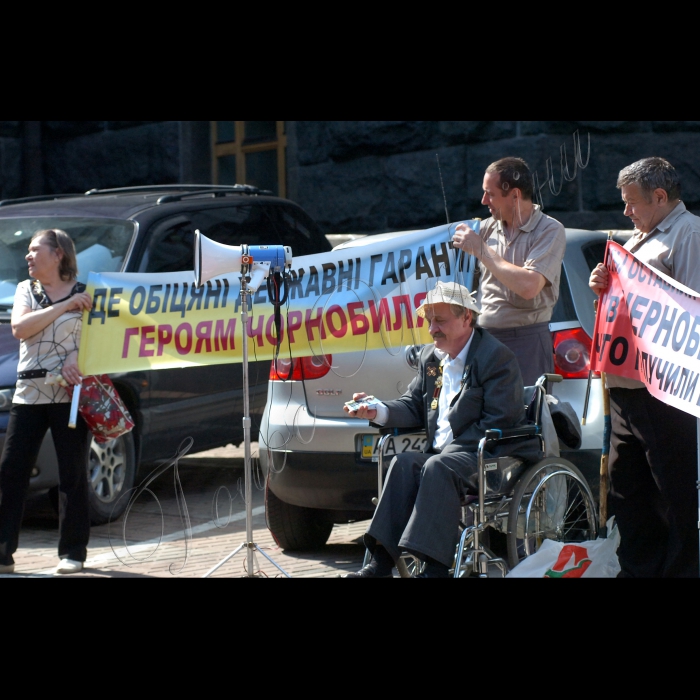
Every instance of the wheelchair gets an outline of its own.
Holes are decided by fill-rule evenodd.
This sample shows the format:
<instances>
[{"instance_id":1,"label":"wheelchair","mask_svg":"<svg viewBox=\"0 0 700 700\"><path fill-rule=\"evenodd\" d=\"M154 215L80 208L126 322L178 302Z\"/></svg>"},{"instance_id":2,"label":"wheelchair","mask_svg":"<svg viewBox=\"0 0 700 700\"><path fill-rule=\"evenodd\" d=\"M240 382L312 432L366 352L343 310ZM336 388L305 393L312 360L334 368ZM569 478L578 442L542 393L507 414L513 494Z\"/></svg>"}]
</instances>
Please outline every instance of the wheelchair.
<instances>
[{"instance_id":1,"label":"wheelchair","mask_svg":"<svg viewBox=\"0 0 700 700\"><path fill-rule=\"evenodd\" d=\"M528 424L522 427L508 430L487 430L478 447L478 492L464 494L461 502L460 536L450 574L454 578L506 576L520 561L537 551L546 539L570 542L579 542L596 539L598 522L595 501L586 480L577 467L567 460L559 457L546 457L533 464L508 456L492 458L485 455L496 446L520 439L538 437L542 452L546 454L543 418L543 411L548 410L545 385L562 381L561 375L544 374L537 381L526 409ZM388 440L400 434L415 433L416 429L382 430L378 446L378 495L382 492L386 458L384 454ZM404 552L396 566L400 576L404 578L414 577L422 571L423 563L413 555ZM495 554L489 544L493 533L502 541L505 535L505 553ZM364 564L368 563L370 554L366 551ZM378 497L372 503L378 504Z\"/></svg>"}]
</instances>

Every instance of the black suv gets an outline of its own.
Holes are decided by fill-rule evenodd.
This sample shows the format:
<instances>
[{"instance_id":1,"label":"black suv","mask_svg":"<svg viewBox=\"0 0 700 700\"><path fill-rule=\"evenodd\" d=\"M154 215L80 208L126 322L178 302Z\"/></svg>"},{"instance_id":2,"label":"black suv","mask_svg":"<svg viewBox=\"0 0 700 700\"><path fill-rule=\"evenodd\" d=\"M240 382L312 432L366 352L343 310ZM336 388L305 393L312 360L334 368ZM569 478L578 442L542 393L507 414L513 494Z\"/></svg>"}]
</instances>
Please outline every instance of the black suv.
<instances>
[{"instance_id":1,"label":"black suv","mask_svg":"<svg viewBox=\"0 0 700 700\"><path fill-rule=\"evenodd\" d=\"M227 245L290 245L294 257L328 251L332 247L317 225L298 205L249 186L167 185L90 191L84 194L60 195L0 201L0 451L5 439L9 410L15 386L19 344L12 335L9 321L16 285L28 277L25 257L31 236L39 229L58 228L65 230L75 242L81 281L85 282L89 271L154 273L193 270L194 231L198 229L208 238ZM92 522L97 525L121 514L112 509L121 494L133 486L139 465L174 456L180 442L190 435L194 440L193 452L243 441L242 367L239 363L152 371L136 371L110 375L136 423L135 429L123 438L101 445L93 441L90 448L89 471ZM266 399L270 361L256 362L251 354L249 368L251 432L255 439ZM58 481L55 453L51 439L47 436L31 478L31 491L51 490L54 495Z\"/></svg>"}]
</instances>

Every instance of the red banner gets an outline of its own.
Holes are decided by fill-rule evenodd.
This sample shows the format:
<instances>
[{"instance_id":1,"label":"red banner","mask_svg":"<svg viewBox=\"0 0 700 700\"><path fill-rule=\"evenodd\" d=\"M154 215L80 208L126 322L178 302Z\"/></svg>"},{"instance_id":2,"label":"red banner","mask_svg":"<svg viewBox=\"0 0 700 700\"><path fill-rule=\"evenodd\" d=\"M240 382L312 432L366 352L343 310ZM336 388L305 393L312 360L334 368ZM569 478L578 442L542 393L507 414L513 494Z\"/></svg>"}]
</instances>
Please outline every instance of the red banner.
<instances>
[{"instance_id":1,"label":"red banner","mask_svg":"<svg viewBox=\"0 0 700 700\"><path fill-rule=\"evenodd\" d=\"M648 266L618 244L608 240L605 261L610 274L610 284L599 300L591 357L591 366L594 371L600 371L642 381L653 396L666 403L700 418L700 294L690 289Z\"/></svg>"}]
</instances>

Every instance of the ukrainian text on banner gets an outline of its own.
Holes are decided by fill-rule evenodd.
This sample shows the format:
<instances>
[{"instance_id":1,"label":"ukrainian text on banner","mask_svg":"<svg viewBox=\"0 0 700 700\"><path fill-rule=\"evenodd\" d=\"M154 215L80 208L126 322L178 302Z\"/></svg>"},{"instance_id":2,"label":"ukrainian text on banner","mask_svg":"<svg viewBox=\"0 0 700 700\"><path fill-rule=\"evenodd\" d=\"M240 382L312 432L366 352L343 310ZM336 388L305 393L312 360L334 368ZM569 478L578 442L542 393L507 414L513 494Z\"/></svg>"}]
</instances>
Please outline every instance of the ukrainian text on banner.
<instances>
[{"instance_id":1,"label":"ukrainian text on banner","mask_svg":"<svg viewBox=\"0 0 700 700\"><path fill-rule=\"evenodd\" d=\"M294 258L288 285L288 301L282 308L280 356L289 357L330 354L431 342L426 322L414 312L438 280L464 283L462 267L450 242L455 224L396 236L380 235L359 240L363 243L325 253ZM90 273L86 289L93 299L93 310L84 313L79 356L80 371L86 375L148 369L161 369L242 361L242 334L240 314L240 269L215 278L197 289L192 272L150 274L132 273ZM277 343L274 312L264 283L250 299L247 331L249 360L273 359ZM466 221L476 232L480 222Z\"/></svg>"},{"instance_id":2,"label":"ukrainian text on banner","mask_svg":"<svg viewBox=\"0 0 700 700\"><path fill-rule=\"evenodd\" d=\"M606 251L606 266L610 273L610 284L600 299L597 313L591 360L591 369L642 381L653 396L666 403L700 418L700 294L690 289L648 266L618 244L609 240Z\"/></svg>"}]
</instances>

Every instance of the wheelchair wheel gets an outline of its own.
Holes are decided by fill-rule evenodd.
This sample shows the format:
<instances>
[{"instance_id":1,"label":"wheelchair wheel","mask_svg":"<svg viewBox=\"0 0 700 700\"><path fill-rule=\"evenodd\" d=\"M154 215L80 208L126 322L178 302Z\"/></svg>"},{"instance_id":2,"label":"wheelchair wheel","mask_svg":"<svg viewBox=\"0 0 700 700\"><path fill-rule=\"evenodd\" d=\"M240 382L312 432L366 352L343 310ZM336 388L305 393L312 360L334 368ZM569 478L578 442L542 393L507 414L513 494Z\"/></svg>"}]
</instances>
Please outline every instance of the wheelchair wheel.
<instances>
[{"instance_id":1,"label":"wheelchair wheel","mask_svg":"<svg viewBox=\"0 0 700 700\"><path fill-rule=\"evenodd\" d=\"M597 533L597 517L594 499L584 477L576 467L566 460L558 458L547 458L530 467L516 484L509 511L507 540L508 564L511 569L526 557L537 551L545 539L570 542L578 542L596 539Z\"/></svg>"},{"instance_id":2,"label":"wheelchair wheel","mask_svg":"<svg viewBox=\"0 0 700 700\"><path fill-rule=\"evenodd\" d=\"M401 556L396 564L396 568L400 578L413 578L423 571L424 563L417 558L410 554L406 553Z\"/></svg>"}]
</instances>

